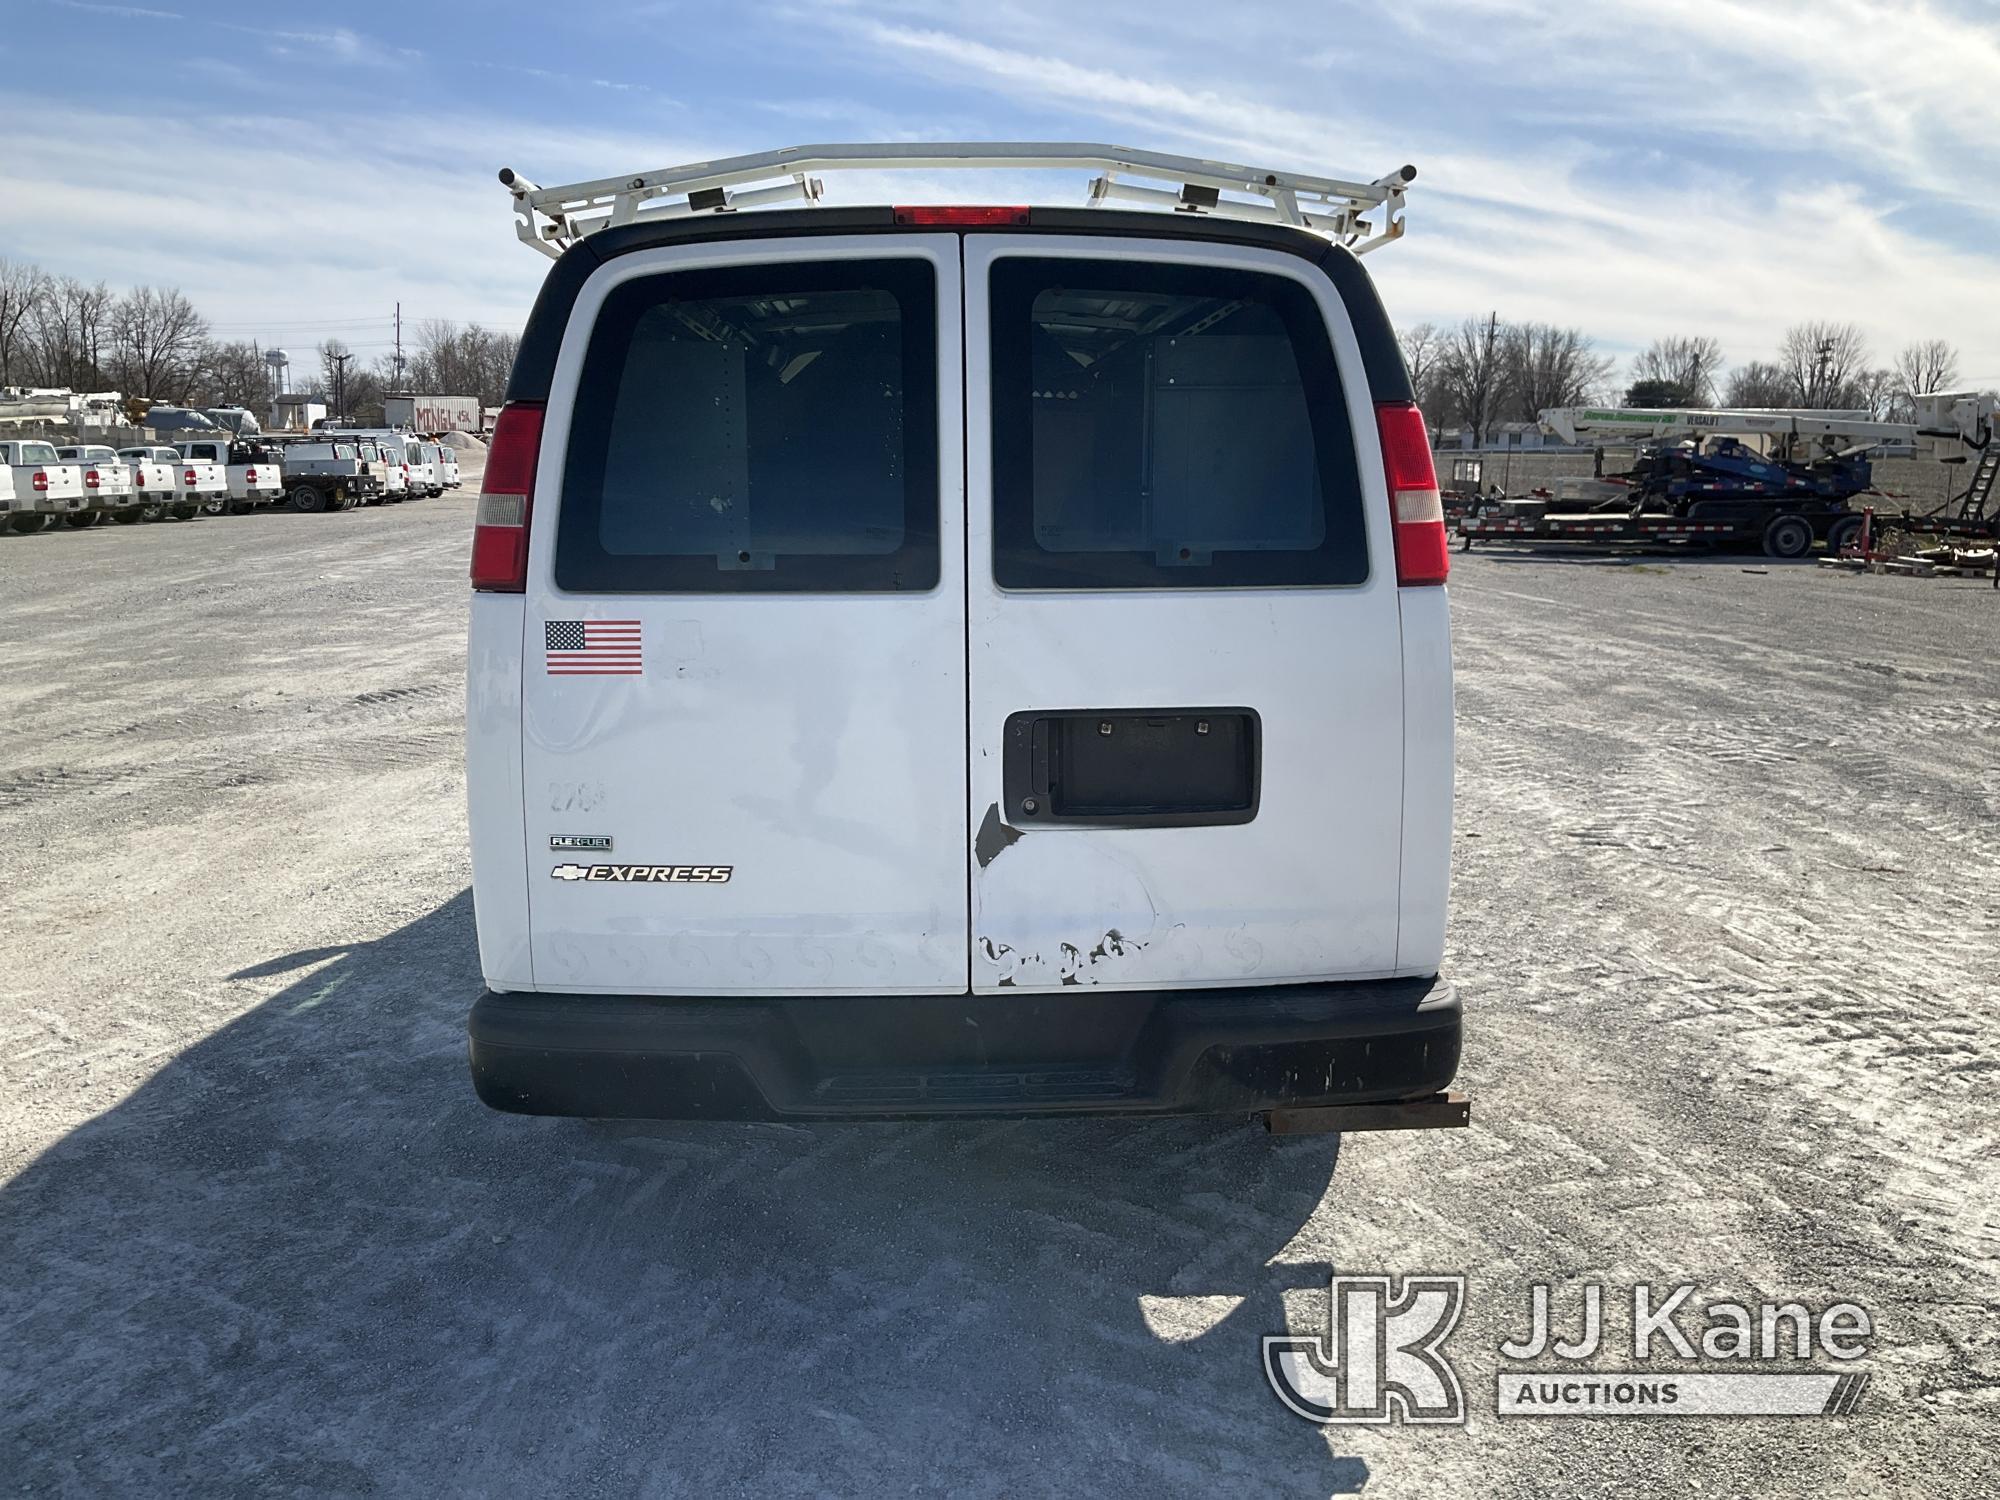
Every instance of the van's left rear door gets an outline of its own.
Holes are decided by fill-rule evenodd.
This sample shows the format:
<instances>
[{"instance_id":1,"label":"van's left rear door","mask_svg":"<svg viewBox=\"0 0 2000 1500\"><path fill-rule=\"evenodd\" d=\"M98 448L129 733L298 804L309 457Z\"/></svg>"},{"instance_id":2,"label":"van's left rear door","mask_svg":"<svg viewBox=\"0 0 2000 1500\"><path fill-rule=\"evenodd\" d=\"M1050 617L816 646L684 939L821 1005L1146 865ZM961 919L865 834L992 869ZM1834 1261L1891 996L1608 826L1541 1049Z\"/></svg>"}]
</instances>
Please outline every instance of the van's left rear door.
<instances>
[{"instance_id":1,"label":"van's left rear door","mask_svg":"<svg viewBox=\"0 0 2000 1500\"><path fill-rule=\"evenodd\" d=\"M793 237L665 247L617 256L593 274L576 301L551 386L536 481L524 614L522 740L533 982L541 990L655 994L962 993L968 988L963 425L959 240L951 234Z\"/></svg>"}]
</instances>

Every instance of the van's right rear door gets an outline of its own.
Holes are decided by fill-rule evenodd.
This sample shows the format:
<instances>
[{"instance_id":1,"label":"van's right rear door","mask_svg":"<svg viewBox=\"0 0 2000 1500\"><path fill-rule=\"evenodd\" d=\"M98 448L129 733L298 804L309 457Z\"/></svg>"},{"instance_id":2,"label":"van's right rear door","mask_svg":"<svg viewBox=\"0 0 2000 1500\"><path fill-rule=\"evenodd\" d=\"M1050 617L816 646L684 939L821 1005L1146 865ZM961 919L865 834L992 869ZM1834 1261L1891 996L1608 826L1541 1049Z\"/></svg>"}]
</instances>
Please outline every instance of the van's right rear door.
<instances>
[{"instance_id":1,"label":"van's right rear door","mask_svg":"<svg viewBox=\"0 0 2000 1500\"><path fill-rule=\"evenodd\" d=\"M1314 264L1279 250L1188 240L971 233L966 242L970 735L974 982L979 991L1095 984L1131 988L1258 984L1393 974L1397 960L1404 714L1396 570L1374 406L1354 330L1337 290Z\"/></svg>"}]
</instances>

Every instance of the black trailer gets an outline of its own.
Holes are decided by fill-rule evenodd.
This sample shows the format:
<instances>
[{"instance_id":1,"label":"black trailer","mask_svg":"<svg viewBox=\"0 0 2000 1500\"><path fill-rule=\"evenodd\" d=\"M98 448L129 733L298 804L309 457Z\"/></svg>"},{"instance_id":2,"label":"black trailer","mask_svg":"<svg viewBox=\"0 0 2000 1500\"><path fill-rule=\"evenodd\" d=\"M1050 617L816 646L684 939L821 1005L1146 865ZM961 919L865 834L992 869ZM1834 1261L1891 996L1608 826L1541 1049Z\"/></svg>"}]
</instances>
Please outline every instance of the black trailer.
<instances>
[{"instance_id":1,"label":"black trailer","mask_svg":"<svg viewBox=\"0 0 2000 1500\"><path fill-rule=\"evenodd\" d=\"M1463 551L1478 541L1684 544L1708 548L1757 546L1772 558L1791 559L1807 556L1817 542L1835 553L1858 537L1864 517L1841 500L1821 500L1735 498L1692 503L1684 514L1661 511L1558 511L1539 501L1497 503L1460 518L1457 525Z\"/></svg>"}]
</instances>

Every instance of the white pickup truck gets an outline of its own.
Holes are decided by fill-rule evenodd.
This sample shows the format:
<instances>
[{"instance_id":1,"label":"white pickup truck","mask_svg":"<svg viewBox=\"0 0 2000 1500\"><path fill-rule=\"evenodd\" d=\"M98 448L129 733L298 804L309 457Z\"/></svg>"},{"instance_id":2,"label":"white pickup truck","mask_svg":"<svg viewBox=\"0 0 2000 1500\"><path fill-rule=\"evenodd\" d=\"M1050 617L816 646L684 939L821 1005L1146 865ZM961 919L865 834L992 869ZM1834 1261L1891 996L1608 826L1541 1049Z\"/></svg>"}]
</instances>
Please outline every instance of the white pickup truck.
<instances>
[{"instance_id":1,"label":"white pickup truck","mask_svg":"<svg viewBox=\"0 0 2000 1500\"><path fill-rule=\"evenodd\" d=\"M145 446L118 450L121 457L134 462L146 485L141 500L141 515L151 521L169 513L180 520L194 519L211 501L228 496L228 480L222 464L188 458L176 448L165 446ZM158 485L157 466L165 466L171 483L164 489Z\"/></svg>"},{"instance_id":2,"label":"white pickup truck","mask_svg":"<svg viewBox=\"0 0 2000 1500\"><path fill-rule=\"evenodd\" d=\"M133 519L157 520L172 505L177 483L174 463L178 458L173 449L127 448L118 451L118 456L130 466L134 491ZM166 458L158 457L162 452L172 456ZM116 519L127 520L123 514Z\"/></svg>"},{"instance_id":3,"label":"white pickup truck","mask_svg":"<svg viewBox=\"0 0 2000 1500\"><path fill-rule=\"evenodd\" d=\"M177 445L183 458L222 466L228 492L203 506L207 514L244 514L257 505L272 503L282 498L285 492L281 456L259 444L242 441L196 440Z\"/></svg>"},{"instance_id":4,"label":"white pickup truck","mask_svg":"<svg viewBox=\"0 0 2000 1500\"><path fill-rule=\"evenodd\" d=\"M129 523L138 520L137 496L131 464L119 457L112 447L101 445L75 445L58 448L58 456L66 464L76 464L81 471L87 509L69 513L65 518L69 525L80 528L97 524L108 515L119 521Z\"/></svg>"},{"instance_id":5,"label":"white pickup truck","mask_svg":"<svg viewBox=\"0 0 2000 1500\"><path fill-rule=\"evenodd\" d=\"M0 442L0 511L10 529L24 534L41 531L58 515L68 515L85 509L82 471L77 465L61 463L54 446L45 442L24 440Z\"/></svg>"}]
</instances>

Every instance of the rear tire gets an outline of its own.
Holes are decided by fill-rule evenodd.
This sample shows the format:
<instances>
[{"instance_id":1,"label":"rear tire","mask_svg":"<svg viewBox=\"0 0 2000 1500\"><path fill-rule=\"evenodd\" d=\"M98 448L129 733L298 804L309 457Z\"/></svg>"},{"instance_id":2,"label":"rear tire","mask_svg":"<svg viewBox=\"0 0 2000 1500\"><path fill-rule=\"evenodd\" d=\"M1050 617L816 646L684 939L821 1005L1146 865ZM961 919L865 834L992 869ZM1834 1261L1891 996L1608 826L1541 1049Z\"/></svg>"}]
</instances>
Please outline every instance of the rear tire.
<instances>
[{"instance_id":1,"label":"rear tire","mask_svg":"<svg viewBox=\"0 0 2000 1500\"><path fill-rule=\"evenodd\" d=\"M221 516L229 510L229 503L226 497L217 497L199 505L200 513L209 516Z\"/></svg>"},{"instance_id":2,"label":"rear tire","mask_svg":"<svg viewBox=\"0 0 2000 1500\"><path fill-rule=\"evenodd\" d=\"M166 512L166 506L162 503L147 503L139 506L137 512L140 519L150 522L162 520Z\"/></svg>"},{"instance_id":3,"label":"rear tire","mask_svg":"<svg viewBox=\"0 0 2000 1500\"><path fill-rule=\"evenodd\" d=\"M171 513L176 519L184 521L191 521L199 517L203 508L199 503L194 504L180 504L172 507Z\"/></svg>"},{"instance_id":4,"label":"rear tire","mask_svg":"<svg viewBox=\"0 0 2000 1500\"><path fill-rule=\"evenodd\" d=\"M327 495L315 486L301 484L292 490L290 496L291 505L294 510L301 513L319 513L327 508Z\"/></svg>"},{"instance_id":5,"label":"rear tire","mask_svg":"<svg viewBox=\"0 0 2000 1500\"><path fill-rule=\"evenodd\" d=\"M87 529L100 523L103 512L93 511L75 511L67 513L63 518L67 526L74 529Z\"/></svg>"},{"instance_id":6,"label":"rear tire","mask_svg":"<svg viewBox=\"0 0 2000 1500\"><path fill-rule=\"evenodd\" d=\"M9 528L18 534L29 535L37 533L45 528L48 518L37 513L11 515L8 519Z\"/></svg>"},{"instance_id":7,"label":"rear tire","mask_svg":"<svg viewBox=\"0 0 2000 1500\"><path fill-rule=\"evenodd\" d=\"M1828 555L1836 555L1857 540L1863 524L1863 518L1857 514L1838 518L1828 529L1826 541Z\"/></svg>"},{"instance_id":8,"label":"rear tire","mask_svg":"<svg viewBox=\"0 0 2000 1500\"><path fill-rule=\"evenodd\" d=\"M112 518L117 524L124 525L136 524L141 518L141 508L136 506L128 506L112 513Z\"/></svg>"},{"instance_id":9,"label":"rear tire","mask_svg":"<svg viewBox=\"0 0 2000 1500\"><path fill-rule=\"evenodd\" d=\"M1776 517L1767 525L1763 537L1763 551L1774 559L1790 560L1804 557L1810 552L1814 538L1811 525L1804 517L1789 514Z\"/></svg>"}]
</instances>

